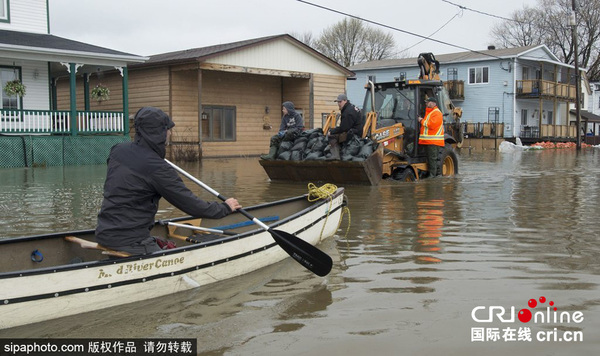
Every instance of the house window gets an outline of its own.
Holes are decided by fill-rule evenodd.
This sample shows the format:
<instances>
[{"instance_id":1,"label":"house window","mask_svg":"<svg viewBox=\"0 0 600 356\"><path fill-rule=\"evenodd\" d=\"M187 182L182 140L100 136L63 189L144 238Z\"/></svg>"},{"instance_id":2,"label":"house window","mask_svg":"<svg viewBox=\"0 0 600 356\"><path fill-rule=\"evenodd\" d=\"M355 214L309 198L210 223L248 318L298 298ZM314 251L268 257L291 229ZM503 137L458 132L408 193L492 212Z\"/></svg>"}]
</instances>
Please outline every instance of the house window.
<instances>
[{"instance_id":1,"label":"house window","mask_svg":"<svg viewBox=\"0 0 600 356\"><path fill-rule=\"evenodd\" d=\"M207 141L235 141L236 137L236 108L231 106L204 106L202 116L202 138Z\"/></svg>"},{"instance_id":2,"label":"house window","mask_svg":"<svg viewBox=\"0 0 600 356\"><path fill-rule=\"evenodd\" d=\"M547 124L552 125L554 122L554 118L553 111L548 111L547 114Z\"/></svg>"},{"instance_id":3,"label":"house window","mask_svg":"<svg viewBox=\"0 0 600 356\"><path fill-rule=\"evenodd\" d=\"M0 67L0 85L2 89L0 93L1 98L0 105L0 109L20 109L20 98L16 95L8 96L4 90L6 83L20 78L20 69L12 67Z\"/></svg>"},{"instance_id":4,"label":"house window","mask_svg":"<svg viewBox=\"0 0 600 356\"><path fill-rule=\"evenodd\" d=\"M598 107L600 110L600 98L599 96L599 102Z\"/></svg>"},{"instance_id":5,"label":"house window","mask_svg":"<svg viewBox=\"0 0 600 356\"><path fill-rule=\"evenodd\" d=\"M469 84L474 84L489 83L489 67L478 67L474 68L469 68Z\"/></svg>"},{"instance_id":6,"label":"house window","mask_svg":"<svg viewBox=\"0 0 600 356\"><path fill-rule=\"evenodd\" d=\"M527 109L522 109L521 112L521 125L527 125L527 119L528 113Z\"/></svg>"},{"instance_id":7,"label":"house window","mask_svg":"<svg viewBox=\"0 0 600 356\"><path fill-rule=\"evenodd\" d=\"M454 81L458 80L458 69L456 68L449 68L447 72L447 80L450 81Z\"/></svg>"},{"instance_id":8,"label":"house window","mask_svg":"<svg viewBox=\"0 0 600 356\"><path fill-rule=\"evenodd\" d=\"M0 0L0 22L10 22L9 9L9 0Z\"/></svg>"}]
</instances>

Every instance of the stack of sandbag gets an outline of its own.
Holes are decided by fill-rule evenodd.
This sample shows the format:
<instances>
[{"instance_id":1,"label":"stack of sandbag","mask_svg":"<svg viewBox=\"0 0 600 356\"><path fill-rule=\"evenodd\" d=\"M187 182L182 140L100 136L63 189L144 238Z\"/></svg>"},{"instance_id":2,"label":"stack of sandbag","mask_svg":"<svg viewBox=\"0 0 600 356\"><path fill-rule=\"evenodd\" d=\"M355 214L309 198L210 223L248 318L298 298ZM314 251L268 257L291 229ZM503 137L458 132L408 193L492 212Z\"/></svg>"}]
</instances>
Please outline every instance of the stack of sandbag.
<instances>
[{"instance_id":1,"label":"stack of sandbag","mask_svg":"<svg viewBox=\"0 0 600 356\"><path fill-rule=\"evenodd\" d=\"M327 160L330 156L330 148L327 137L323 133L321 128L303 131L297 135L287 135L281 143L276 156L278 160L292 160L296 161L307 160ZM341 149L340 156L342 161L362 161L369 157L373 152L375 148L375 143L370 139L366 138L362 139L356 136L350 135L350 138L341 144Z\"/></svg>"}]
</instances>

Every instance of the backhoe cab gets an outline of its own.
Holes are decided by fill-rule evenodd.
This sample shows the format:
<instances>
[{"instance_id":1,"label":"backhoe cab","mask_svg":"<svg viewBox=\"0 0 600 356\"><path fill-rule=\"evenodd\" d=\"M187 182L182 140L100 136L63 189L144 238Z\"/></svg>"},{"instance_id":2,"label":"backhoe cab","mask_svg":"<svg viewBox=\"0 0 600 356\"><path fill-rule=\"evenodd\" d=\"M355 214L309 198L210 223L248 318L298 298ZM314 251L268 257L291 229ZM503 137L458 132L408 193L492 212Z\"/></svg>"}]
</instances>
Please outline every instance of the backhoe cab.
<instances>
[{"instance_id":1,"label":"backhoe cab","mask_svg":"<svg viewBox=\"0 0 600 356\"><path fill-rule=\"evenodd\" d=\"M421 79L417 80L398 80L393 82L377 83L369 82L366 86L366 93L362 110L366 113L363 137L370 137L383 146L384 151L383 162L383 177L391 177L398 180L410 181L428 176L428 170L424 149L418 145L419 125L418 117L423 117L425 112L425 99L433 97L437 100L439 109L443 112L445 124L445 139L446 145L440 152L438 163L441 168L440 172L445 176L455 175L458 171L458 159L452 147L463 140L459 132L461 111L453 105L441 81Z\"/></svg>"}]
</instances>

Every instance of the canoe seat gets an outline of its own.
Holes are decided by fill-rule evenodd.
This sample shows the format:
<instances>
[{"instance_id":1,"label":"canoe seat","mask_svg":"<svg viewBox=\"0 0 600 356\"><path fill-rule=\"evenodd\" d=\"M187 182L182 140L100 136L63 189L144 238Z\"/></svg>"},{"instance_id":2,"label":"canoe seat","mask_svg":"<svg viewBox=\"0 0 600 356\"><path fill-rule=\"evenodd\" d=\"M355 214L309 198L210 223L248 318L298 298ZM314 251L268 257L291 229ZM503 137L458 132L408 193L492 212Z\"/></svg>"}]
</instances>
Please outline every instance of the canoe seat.
<instances>
[{"instance_id":1,"label":"canoe seat","mask_svg":"<svg viewBox=\"0 0 600 356\"><path fill-rule=\"evenodd\" d=\"M79 245L85 249L92 249L101 250L103 254L116 257L128 257L132 255L127 252L113 250L105 247L95 242L93 242L73 236L65 236L64 240L75 243Z\"/></svg>"}]
</instances>

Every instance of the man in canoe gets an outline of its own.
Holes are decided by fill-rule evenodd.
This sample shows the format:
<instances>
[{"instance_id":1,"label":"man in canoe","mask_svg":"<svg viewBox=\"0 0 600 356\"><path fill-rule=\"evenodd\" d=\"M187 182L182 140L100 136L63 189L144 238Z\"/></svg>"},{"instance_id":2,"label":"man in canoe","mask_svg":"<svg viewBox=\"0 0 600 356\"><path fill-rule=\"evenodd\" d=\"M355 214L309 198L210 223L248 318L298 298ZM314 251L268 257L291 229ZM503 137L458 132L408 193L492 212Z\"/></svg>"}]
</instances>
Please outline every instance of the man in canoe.
<instances>
[{"instance_id":1,"label":"man in canoe","mask_svg":"<svg viewBox=\"0 0 600 356\"><path fill-rule=\"evenodd\" d=\"M164 197L170 203L187 214L196 217L221 218L242 207L235 198L230 198L223 202L208 202L199 198L186 187L176 171L164 159L171 130L175 125L168 115L158 108L150 107L143 107L136 114L134 120L136 134L133 142L128 142L115 145L110 152L104 189L104 198L98 217L96 232L96 239L99 244L112 249L137 254L144 254L160 251L161 247L155 238L150 235L150 230L154 224L160 198Z\"/></svg>"}]
</instances>

